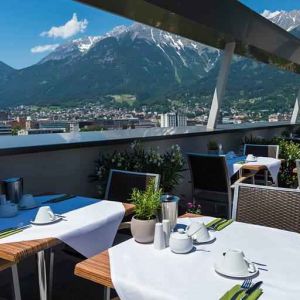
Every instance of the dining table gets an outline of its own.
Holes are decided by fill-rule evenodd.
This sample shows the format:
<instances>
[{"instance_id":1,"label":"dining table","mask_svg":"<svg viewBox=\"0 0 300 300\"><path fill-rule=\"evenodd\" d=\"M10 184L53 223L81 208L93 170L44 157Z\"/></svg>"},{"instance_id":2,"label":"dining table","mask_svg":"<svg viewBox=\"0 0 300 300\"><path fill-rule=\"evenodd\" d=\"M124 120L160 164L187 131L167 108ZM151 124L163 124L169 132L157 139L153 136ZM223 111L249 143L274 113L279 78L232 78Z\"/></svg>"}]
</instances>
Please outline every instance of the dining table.
<instances>
[{"instance_id":1,"label":"dining table","mask_svg":"<svg viewBox=\"0 0 300 300\"><path fill-rule=\"evenodd\" d=\"M52 297L50 296L48 287L45 251L49 249L50 268L53 268L53 263L54 255L52 248L64 242L62 240L53 236L53 232L49 229L47 237L35 239L28 239L12 242L3 242L0 239L0 261L3 268L5 267L14 266L15 275L17 275L17 264L24 259L28 257L36 254L37 256L38 273L40 294L40 299L45 300ZM49 205L55 211L57 207L60 213L72 212L82 209L101 201L99 199L75 196L62 202L56 203L45 203L52 199L55 199L61 197L61 195L49 195L45 196L39 196L42 200L40 205ZM0 225L5 228L5 226L9 227L14 225L17 226L22 218L22 212L28 218L35 215L38 208L21 212L15 217L2 219ZM133 213L135 205L127 203L120 203L124 208L124 215L127 216ZM51 270L49 270L49 286L52 286ZM20 292L16 291L19 295L19 299L21 299ZM12 236L8 238L14 239L14 236ZM76 202L81 204L76 206ZM26 230L24 230L25 235L26 237ZM8 223L5 225L5 220Z\"/></svg>"},{"instance_id":2,"label":"dining table","mask_svg":"<svg viewBox=\"0 0 300 300\"><path fill-rule=\"evenodd\" d=\"M251 260L256 267L257 271L256 275L252 277L252 283L262 281L262 294L259 299L266 300L280 300L285 299L298 300L300 295L299 276L300 254L298 250L300 243L300 234L292 232L258 225L234 222L221 231L215 233L216 239L213 243L198 245L195 250L188 254L174 254L169 249L159 250L153 249L153 245L142 245L135 242L131 239L113 247L77 264L74 271L75 275L106 287L105 300L109 299L110 288L116 289L120 299L175 299L196 299L200 295L205 299L221 299L223 295L237 285L243 283L242 279L232 278L219 274L215 269L215 259L222 257L228 249L240 249L245 253L247 260ZM196 215L184 215L182 220L201 221L208 222L214 218ZM180 218L177 223L181 223Z\"/></svg>"},{"instance_id":3,"label":"dining table","mask_svg":"<svg viewBox=\"0 0 300 300\"><path fill-rule=\"evenodd\" d=\"M253 173L255 174L260 172L264 174L264 179L265 185L267 185L269 172L276 186L278 179L277 179L281 164L284 162L284 159L280 159L268 157L255 157L255 161L251 162L247 161L245 155L226 155L227 166L229 175L230 177L237 173L238 173L240 179L243 175L244 171ZM254 177L252 177L254 185Z\"/></svg>"}]
</instances>

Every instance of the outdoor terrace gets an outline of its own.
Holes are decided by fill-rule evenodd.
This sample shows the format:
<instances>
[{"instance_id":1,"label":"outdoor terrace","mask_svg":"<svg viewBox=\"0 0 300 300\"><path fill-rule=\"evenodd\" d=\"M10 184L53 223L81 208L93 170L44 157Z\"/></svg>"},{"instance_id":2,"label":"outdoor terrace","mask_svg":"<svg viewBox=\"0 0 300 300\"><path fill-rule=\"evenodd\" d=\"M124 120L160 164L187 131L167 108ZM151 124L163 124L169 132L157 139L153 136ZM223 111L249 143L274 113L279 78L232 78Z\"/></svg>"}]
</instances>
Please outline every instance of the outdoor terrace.
<instances>
[{"instance_id":1,"label":"outdoor terrace","mask_svg":"<svg viewBox=\"0 0 300 300\"><path fill-rule=\"evenodd\" d=\"M14 284L17 280L16 265L18 265L23 299L51 299L47 287L48 270L45 263L45 250L49 251L50 266L55 252L53 299L99 299L103 289L99 284L106 286L104 298L109 299L109 288L114 286L122 299L129 299L124 286L138 298L143 289L154 294L153 299L170 298L169 292L174 293L173 289L161 290L155 281L147 280L151 267L132 263L132 259L141 260L144 255L152 255L148 261L161 271L154 277L163 275L168 269L171 282L167 276L159 278L167 283L178 282L175 298L186 299L194 292L193 296L208 293L206 299L212 299L232 288L233 282L217 275L212 269L211 258L217 251L222 254L226 249L239 246L248 251L257 265L271 268L254 273L265 281L263 299L298 299L299 294L297 270L293 268L300 260L297 248L300 243L299 234L299 190L281 190L275 187L257 192L262 187L254 186L235 186L236 190L241 189L240 195L246 196L247 204L239 212L237 192L231 215L231 198L228 205L230 210L226 218L234 217L235 222L225 230L218 233L216 243L209 244L212 248L199 248L175 261L170 250L165 256L166 260L161 262L161 256L152 254L152 243L144 247L149 251L138 251L142 245L131 241L119 244L119 248L110 248L112 243L105 241L106 233L118 228L122 218L113 224L115 218L131 213L133 209L119 202L93 200L86 197L98 197L96 183L89 180L89 176L95 172L95 162L100 154L128 149L133 141L139 140L147 150L158 146L162 154L172 145L179 145L184 156L188 153L207 153L207 143L213 140L222 145L225 153L229 151L241 152L242 142L245 137L258 136L269 140L286 132L295 130L299 107L297 98L291 123L242 125L217 128L216 122L225 88L230 63L233 53L243 54L269 63L273 63L298 72L300 41L291 36L234 1L205 1L201 11L197 1L192 1L192 5L185 6L182 1L123 1L82 1L163 29L171 31L225 50L225 56L221 66L209 120L208 127L156 128L89 133L61 134L1 138L0 153L0 173L3 178L19 176L24 177L24 192L44 196L43 201L61 209L58 213L67 215L67 219L57 223L46 238L43 229L35 230L34 226L3 239L8 243L0 245L0 257L5 268L12 263ZM182 182L171 192L182 197L183 204L194 198L190 171L186 164ZM0 273L0 297L11 298L10 287L10 269ZM80 195L74 199L67 199L73 206L66 211L63 203L50 202L48 193ZM66 240L86 257L96 256L86 261L82 257L70 258L61 242ZM126 282L127 271L135 267L139 275L132 279L136 285ZM213 278L215 285L209 289L204 275ZM287 273L294 282L286 286L282 280ZM29 222L33 216L30 211L21 213ZM112 280L113 269L115 276L122 275L124 280ZM118 266L118 259L121 264L130 260L131 265ZM38 273L34 271L36 267L34 254L37 254ZM213 220L209 217L199 218L206 223ZM221 10L212 10L221 3ZM189 222L192 215L188 215L184 222ZM15 299L21 299L21 295L16 292ZM196 276L181 276L193 272ZM195 262L202 264L199 268L195 268ZM27 234L35 238L28 240ZM111 253L117 259L112 261ZM276 157L277 164L282 162ZM14 240L18 235L21 240ZM258 30L264 34L257 35ZM143 271L137 268L143 266ZM274 227L282 230L267 228Z\"/></svg>"}]
</instances>

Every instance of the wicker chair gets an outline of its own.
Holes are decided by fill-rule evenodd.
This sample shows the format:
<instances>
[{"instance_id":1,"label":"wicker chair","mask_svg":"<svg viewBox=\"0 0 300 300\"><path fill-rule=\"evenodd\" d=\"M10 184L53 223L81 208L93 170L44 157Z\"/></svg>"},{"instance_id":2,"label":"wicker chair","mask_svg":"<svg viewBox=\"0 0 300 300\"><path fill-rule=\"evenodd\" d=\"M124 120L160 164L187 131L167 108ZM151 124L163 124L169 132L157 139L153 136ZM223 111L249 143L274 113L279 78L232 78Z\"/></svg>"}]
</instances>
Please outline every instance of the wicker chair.
<instances>
[{"instance_id":1,"label":"wicker chair","mask_svg":"<svg viewBox=\"0 0 300 300\"><path fill-rule=\"evenodd\" d=\"M11 268L12 273L13 285L13 294L14 294L12 298L16 300L21 300L21 296L19 279L17 265L11 262L1 259L0 260L0 272L5 270L9 268Z\"/></svg>"},{"instance_id":2,"label":"wicker chair","mask_svg":"<svg viewBox=\"0 0 300 300\"><path fill-rule=\"evenodd\" d=\"M149 182L154 179L155 187L158 188L159 186L160 176L159 174L145 173L125 171L121 170L111 169L109 176L105 195L105 199L107 199L111 201L126 202L129 200L133 189L136 188L141 190L145 190Z\"/></svg>"},{"instance_id":3,"label":"wicker chair","mask_svg":"<svg viewBox=\"0 0 300 300\"><path fill-rule=\"evenodd\" d=\"M231 190L232 186L228 171L226 159L225 155L213 155L194 153L187 153L187 156L191 173L193 192L193 197L195 201L201 205L202 214L213 216L230 217L232 204L232 192ZM239 180L234 183L241 182L248 178L253 176L253 174L249 174L249 176L240 178Z\"/></svg>"},{"instance_id":4,"label":"wicker chair","mask_svg":"<svg viewBox=\"0 0 300 300\"><path fill-rule=\"evenodd\" d=\"M296 189L291 189L272 187L253 185L237 184L235 187L233 209L233 219L238 221L281 229L300 233L300 191Z\"/></svg>"},{"instance_id":5,"label":"wicker chair","mask_svg":"<svg viewBox=\"0 0 300 300\"><path fill-rule=\"evenodd\" d=\"M278 159L279 155L279 146L277 145L267 145L249 144L245 144L244 147L244 155L247 156L248 154L252 154L255 156L265 157L269 157ZM264 171L258 172L255 176L255 178L257 182L261 182L266 185L268 185L268 183L272 184L273 182L273 181L267 169ZM273 184L277 185L277 181Z\"/></svg>"}]
</instances>

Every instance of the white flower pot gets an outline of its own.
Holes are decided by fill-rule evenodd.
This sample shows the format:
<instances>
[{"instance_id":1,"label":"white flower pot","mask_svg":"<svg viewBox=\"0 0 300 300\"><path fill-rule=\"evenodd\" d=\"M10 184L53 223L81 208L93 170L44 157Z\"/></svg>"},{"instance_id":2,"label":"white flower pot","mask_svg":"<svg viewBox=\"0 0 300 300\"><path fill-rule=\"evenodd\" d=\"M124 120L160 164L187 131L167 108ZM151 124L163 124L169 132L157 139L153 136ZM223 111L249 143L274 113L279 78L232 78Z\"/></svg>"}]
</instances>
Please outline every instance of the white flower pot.
<instances>
[{"instance_id":1,"label":"white flower pot","mask_svg":"<svg viewBox=\"0 0 300 300\"><path fill-rule=\"evenodd\" d=\"M131 222L131 231L132 235L135 240L136 241L140 243L149 243L153 242L154 238L155 225L157 221L155 217L155 219L147 220L142 220L136 219L133 215Z\"/></svg>"}]
</instances>

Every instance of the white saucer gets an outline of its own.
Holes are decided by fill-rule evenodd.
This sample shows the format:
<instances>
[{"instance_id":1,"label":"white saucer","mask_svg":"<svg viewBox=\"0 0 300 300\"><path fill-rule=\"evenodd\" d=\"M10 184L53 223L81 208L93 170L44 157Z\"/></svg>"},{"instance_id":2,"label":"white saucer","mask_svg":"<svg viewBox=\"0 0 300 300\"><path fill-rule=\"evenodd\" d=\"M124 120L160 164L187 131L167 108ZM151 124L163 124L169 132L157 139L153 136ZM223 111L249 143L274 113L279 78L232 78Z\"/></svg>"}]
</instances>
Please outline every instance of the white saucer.
<instances>
[{"instance_id":1,"label":"white saucer","mask_svg":"<svg viewBox=\"0 0 300 300\"><path fill-rule=\"evenodd\" d=\"M214 235L210 233L209 232L209 236L210 236L208 240L200 242L198 242L195 238L194 243L199 245L200 244L204 244L213 242L215 239L216 241L216 239L215 235Z\"/></svg>"},{"instance_id":2,"label":"white saucer","mask_svg":"<svg viewBox=\"0 0 300 300\"><path fill-rule=\"evenodd\" d=\"M249 160L246 159L245 161L248 162L257 162L257 159Z\"/></svg>"},{"instance_id":3,"label":"white saucer","mask_svg":"<svg viewBox=\"0 0 300 300\"><path fill-rule=\"evenodd\" d=\"M247 274L239 275L233 274L224 270L223 270L216 265L214 267L216 272L221 275L231 278L237 278L242 279L252 277L257 275L259 271L255 265L255 272L248 272Z\"/></svg>"},{"instance_id":4,"label":"white saucer","mask_svg":"<svg viewBox=\"0 0 300 300\"><path fill-rule=\"evenodd\" d=\"M55 223L60 221L64 218L61 216L55 216L55 219L48 222L43 222L41 223L33 221L30 221L31 224L36 225L47 225Z\"/></svg>"}]
</instances>

